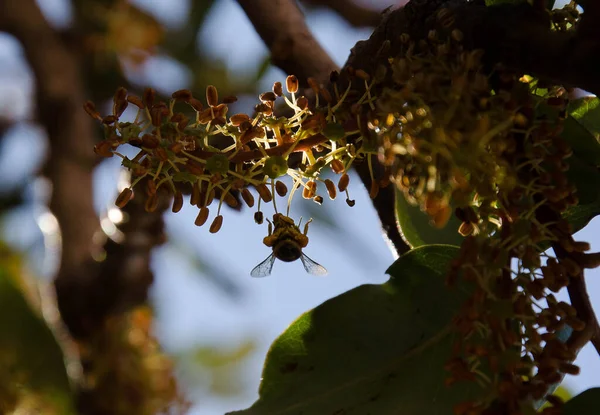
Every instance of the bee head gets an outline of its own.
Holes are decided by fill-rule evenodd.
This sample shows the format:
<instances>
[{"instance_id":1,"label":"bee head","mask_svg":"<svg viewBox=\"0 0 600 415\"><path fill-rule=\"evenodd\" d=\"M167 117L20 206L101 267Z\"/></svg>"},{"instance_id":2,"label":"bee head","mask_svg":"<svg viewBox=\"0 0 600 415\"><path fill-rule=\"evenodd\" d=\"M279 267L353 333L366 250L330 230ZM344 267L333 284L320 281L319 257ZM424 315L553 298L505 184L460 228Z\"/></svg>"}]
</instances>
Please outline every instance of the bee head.
<instances>
[{"instance_id":1,"label":"bee head","mask_svg":"<svg viewBox=\"0 0 600 415\"><path fill-rule=\"evenodd\" d=\"M302 248L298 243L290 239L286 239L281 241L273 247L273 255L282 261L287 262L291 262L296 260L300 258L302 254Z\"/></svg>"}]
</instances>

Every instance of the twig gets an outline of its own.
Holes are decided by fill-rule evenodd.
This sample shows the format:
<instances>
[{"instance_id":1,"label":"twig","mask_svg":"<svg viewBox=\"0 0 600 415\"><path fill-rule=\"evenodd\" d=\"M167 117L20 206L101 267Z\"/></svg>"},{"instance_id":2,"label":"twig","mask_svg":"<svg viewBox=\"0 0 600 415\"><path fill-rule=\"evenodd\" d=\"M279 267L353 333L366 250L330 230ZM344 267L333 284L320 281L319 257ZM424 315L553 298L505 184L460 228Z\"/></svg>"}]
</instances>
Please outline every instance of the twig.
<instances>
[{"instance_id":1,"label":"twig","mask_svg":"<svg viewBox=\"0 0 600 415\"><path fill-rule=\"evenodd\" d=\"M589 342L591 342L600 356L600 327L588 294L584 277L584 269L582 266L579 275L570 277L567 288L571 303L577 313L577 317L586 323L584 330L578 331L574 331L567 343L570 349L576 353L585 345ZM563 247L556 243L553 248L558 259L572 258L578 264L577 257L573 258Z\"/></svg>"},{"instance_id":2,"label":"twig","mask_svg":"<svg viewBox=\"0 0 600 415\"><path fill-rule=\"evenodd\" d=\"M269 49L273 63L287 73L296 75L305 86L307 77L313 77L322 82L327 80L331 71L337 69L337 66L312 35L305 22L303 15L294 0L238 0L256 30Z\"/></svg>"}]
</instances>

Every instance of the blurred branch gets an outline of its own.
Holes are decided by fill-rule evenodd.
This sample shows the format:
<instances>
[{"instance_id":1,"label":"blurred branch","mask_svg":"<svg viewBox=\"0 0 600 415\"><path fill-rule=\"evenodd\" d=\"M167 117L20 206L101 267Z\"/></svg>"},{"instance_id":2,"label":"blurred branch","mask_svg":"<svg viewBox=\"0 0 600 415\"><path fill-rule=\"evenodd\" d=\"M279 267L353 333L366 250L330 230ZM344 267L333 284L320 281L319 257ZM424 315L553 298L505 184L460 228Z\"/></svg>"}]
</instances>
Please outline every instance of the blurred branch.
<instances>
[{"instance_id":1,"label":"blurred branch","mask_svg":"<svg viewBox=\"0 0 600 415\"><path fill-rule=\"evenodd\" d=\"M351 25L357 27L362 27L375 26L382 20L382 14L374 9L362 6L351 0L304 0L303 2L310 5L327 7L335 12L339 15Z\"/></svg>"},{"instance_id":2,"label":"blurred branch","mask_svg":"<svg viewBox=\"0 0 600 415\"><path fill-rule=\"evenodd\" d=\"M152 249L166 240L162 215L169 205L171 197L160 192L159 204L155 212L145 212L146 195L141 191L135 193L134 198L122 209L127 219L118 229L122 234L119 242L108 239L104 245L104 254L98 252L97 256L106 257L101 262L90 257L84 267L69 278L57 280L56 285L57 292L63 299L59 306L63 319L74 336L80 340L85 340L93 335L95 331L100 329L109 316L126 311L146 302L148 289L153 281L153 275L150 269L150 254Z\"/></svg>"},{"instance_id":3,"label":"blurred branch","mask_svg":"<svg viewBox=\"0 0 600 415\"><path fill-rule=\"evenodd\" d=\"M98 220L92 204L92 169L95 159L94 155L90 150L93 146L91 120L80 107L85 98L76 57L64 45L57 34L46 21L34 0L3 0L0 4L0 29L11 33L22 43L24 52L35 76L37 91L37 109L40 121L47 130L50 144L50 154L45 172L52 182L53 190L50 207L60 223L63 243L60 275L66 275L76 269L89 258L94 233L98 227Z\"/></svg>"},{"instance_id":4,"label":"blurred branch","mask_svg":"<svg viewBox=\"0 0 600 415\"><path fill-rule=\"evenodd\" d=\"M304 17L294 0L238 0L256 30L270 51L273 63L287 73L296 75L305 86L307 77L314 77L323 83L327 80L331 71L338 67L312 35L305 22Z\"/></svg>"}]
</instances>

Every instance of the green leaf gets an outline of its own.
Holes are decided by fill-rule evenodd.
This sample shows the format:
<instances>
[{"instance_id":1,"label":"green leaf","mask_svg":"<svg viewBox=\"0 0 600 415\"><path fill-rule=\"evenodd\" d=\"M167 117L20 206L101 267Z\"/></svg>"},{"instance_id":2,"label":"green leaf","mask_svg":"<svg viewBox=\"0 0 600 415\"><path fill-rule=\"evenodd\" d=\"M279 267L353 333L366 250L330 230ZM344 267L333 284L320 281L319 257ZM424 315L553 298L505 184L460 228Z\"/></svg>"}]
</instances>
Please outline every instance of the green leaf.
<instances>
[{"instance_id":1,"label":"green leaf","mask_svg":"<svg viewBox=\"0 0 600 415\"><path fill-rule=\"evenodd\" d=\"M415 249L402 256L386 271L392 276L387 283L379 285L363 285L329 300L298 318L272 345L268 353L259 392L259 399L248 409L232 413L237 415L274 414L298 415L303 414L334 414L355 415L400 413L404 415L428 414L451 415L455 404L472 398L482 391L475 383L458 383L447 388L444 383L448 373L442 368L450 356L455 337L452 328L452 319L471 291L464 286L448 290L444 280L450 262L458 253L458 248L444 245L431 245Z\"/></svg>"},{"instance_id":2,"label":"green leaf","mask_svg":"<svg viewBox=\"0 0 600 415\"><path fill-rule=\"evenodd\" d=\"M69 382L64 363L62 351L51 331L45 323L31 308L14 282L14 278L8 270L5 258L1 259L0 268L0 373L12 373L22 380L24 388L39 394L58 414L70 414L74 413Z\"/></svg>"},{"instance_id":3,"label":"green leaf","mask_svg":"<svg viewBox=\"0 0 600 415\"><path fill-rule=\"evenodd\" d=\"M563 133L561 133L561 137L565 139L571 147L574 155L583 161L594 166L600 165L600 144L596 138L574 118L569 116L565 121Z\"/></svg>"},{"instance_id":4,"label":"green leaf","mask_svg":"<svg viewBox=\"0 0 600 415\"><path fill-rule=\"evenodd\" d=\"M563 215L571 224L576 232L581 229L592 219L600 213L600 193L598 189L600 185L600 171L597 167L600 163L600 142L579 122L588 116L590 109L594 104L586 104L578 99L579 104L571 106L572 116L567 117L561 137L566 140L573 150L573 155L566 160L569 165L567 176L570 182L576 186L579 202L577 206L570 207ZM579 117L578 121L575 117Z\"/></svg>"},{"instance_id":5,"label":"green leaf","mask_svg":"<svg viewBox=\"0 0 600 415\"><path fill-rule=\"evenodd\" d=\"M410 205L400 191L396 190L396 204L395 208L397 223L405 241L412 247L417 247L432 244L444 244L460 246L464 238L458 233L458 229L462 222L453 214L444 228L440 229L433 226L430 222L430 217L418 207Z\"/></svg>"},{"instance_id":6,"label":"green leaf","mask_svg":"<svg viewBox=\"0 0 600 415\"><path fill-rule=\"evenodd\" d=\"M562 410L562 415L595 415L600 413L600 388L599 387L589 389L574 397L565 404Z\"/></svg>"},{"instance_id":7,"label":"green leaf","mask_svg":"<svg viewBox=\"0 0 600 415\"><path fill-rule=\"evenodd\" d=\"M586 129L595 136L596 140L600 137L600 99L594 96L588 96L570 102L567 109L568 113L582 125ZM596 160L597 164L600 164L600 160Z\"/></svg>"}]
</instances>

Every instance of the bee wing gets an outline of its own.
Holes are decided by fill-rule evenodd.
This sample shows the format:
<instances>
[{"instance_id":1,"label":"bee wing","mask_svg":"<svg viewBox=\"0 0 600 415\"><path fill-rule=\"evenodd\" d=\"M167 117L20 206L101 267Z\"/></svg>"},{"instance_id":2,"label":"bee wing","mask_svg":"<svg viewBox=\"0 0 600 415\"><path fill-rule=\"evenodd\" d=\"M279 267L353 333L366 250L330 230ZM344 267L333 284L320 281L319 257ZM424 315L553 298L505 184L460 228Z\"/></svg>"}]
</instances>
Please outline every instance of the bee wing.
<instances>
[{"instance_id":1,"label":"bee wing","mask_svg":"<svg viewBox=\"0 0 600 415\"><path fill-rule=\"evenodd\" d=\"M319 276L323 276L328 274L327 270L321 265L314 261L309 257L303 253L301 259L303 265L306 272L312 275Z\"/></svg>"},{"instance_id":2,"label":"bee wing","mask_svg":"<svg viewBox=\"0 0 600 415\"><path fill-rule=\"evenodd\" d=\"M271 274L271 273L276 257L272 254L254 268L251 272L251 276L256 278L265 277Z\"/></svg>"}]
</instances>

